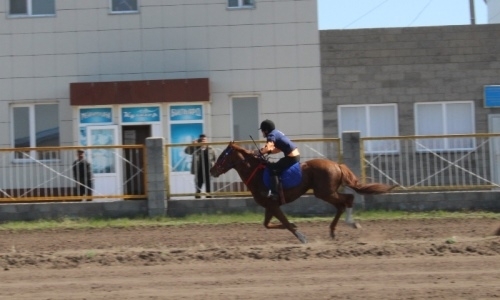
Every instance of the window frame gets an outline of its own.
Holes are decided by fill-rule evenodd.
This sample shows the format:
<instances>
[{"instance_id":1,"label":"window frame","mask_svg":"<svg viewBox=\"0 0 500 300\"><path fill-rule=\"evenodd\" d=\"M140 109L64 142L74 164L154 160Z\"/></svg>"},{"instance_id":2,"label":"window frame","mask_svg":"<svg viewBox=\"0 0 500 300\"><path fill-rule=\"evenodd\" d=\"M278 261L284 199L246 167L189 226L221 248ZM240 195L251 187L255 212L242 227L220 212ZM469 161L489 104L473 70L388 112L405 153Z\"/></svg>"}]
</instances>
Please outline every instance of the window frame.
<instances>
[{"instance_id":1,"label":"window frame","mask_svg":"<svg viewBox=\"0 0 500 300\"><path fill-rule=\"evenodd\" d=\"M248 5L244 4L244 1L246 0L236 0L238 1L238 5L236 6L230 6L229 4L230 0L227 0L227 6L226 6L228 10L232 10L247 9L253 9L256 7L255 0L250 0L251 2L252 3Z\"/></svg>"},{"instance_id":2,"label":"window frame","mask_svg":"<svg viewBox=\"0 0 500 300\"><path fill-rule=\"evenodd\" d=\"M113 0L109 0L109 14L135 14L139 13L140 9L140 0L136 0L137 2L137 9L135 10L113 10Z\"/></svg>"},{"instance_id":3,"label":"window frame","mask_svg":"<svg viewBox=\"0 0 500 300\"><path fill-rule=\"evenodd\" d=\"M250 105L252 106L255 105L255 111L245 111L245 115L250 116L246 121L248 121L239 123L239 124L243 123L244 127L248 129L249 132L258 139L260 135L260 131L258 129L252 130L249 124L256 124L260 122L259 117L259 107L260 97L257 95L247 94L249 95L235 95L230 98L231 124L231 136L233 140L248 140L249 136L244 134L239 137L236 137L235 128L236 124L235 119L237 115L236 111L242 111L237 109L237 107L241 102L238 101L245 101L249 103L251 101Z\"/></svg>"},{"instance_id":4,"label":"window frame","mask_svg":"<svg viewBox=\"0 0 500 300\"><path fill-rule=\"evenodd\" d=\"M37 148L36 141L36 135L37 131L36 126L36 117L35 110L36 106L45 105L56 105L59 110L59 103L55 102L45 102L43 103L36 103L12 104L10 108L11 126L10 130L11 136L10 142L11 146L14 150L12 154L12 161L18 163L33 162L33 159L29 158L17 158L15 154L22 151L15 151L15 149L22 148ZM23 107L28 108L29 126L29 147L15 147L15 141L14 126L16 125L14 117L14 108L21 108ZM45 162L52 161L60 161L60 159L58 151L45 151L30 150L28 154L32 157L36 158L36 160ZM59 141L59 145L52 147L60 147L61 139L60 141L61 134L60 130L61 128L60 124L59 111L57 112L58 118L58 128L59 130L58 135ZM39 158L40 153L45 153L43 152L48 152L49 156L54 156L54 158Z\"/></svg>"},{"instance_id":5,"label":"window frame","mask_svg":"<svg viewBox=\"0 0 500 300\"><path fill-rule=\"evenodd\" d=\"M382 106L391 108L392 106L394 117L394 136L399 136L399 128L398 107L398 103L385 103L381 104L356 104L338 105L337 109L338 119L338 134L341 138L343 130L342 125L343 117L341 112L343 108L364 108L364 115L366 123L366 132L364 133L360 129L360 137L369 137L392 136L390 135L372 135L370 131L370 123L371 119L370 108L375 107L382 107ZM400 152L400 145L399 140L393 141L387 141L395 144L395 150L373 150L376 143L381 141L368 140L370 141L365 141L364 148L364 152L367 154L392 154Z\"/></svg>"},{"instance_id":6,"label":"window frame","mask_svg":"<svg viewBox=\"0 0 500 300\"><path fill-rule=\"evenodd\" d=\"M476 121L475 114L475 106L474 101L441 101L437 102L418 102L414 103L415 136L419 136L421 135L425 136L425 134L420 134L419 129L418 106L422 107L424 105L441 105L441 124L443 128L443 132L439 134L431 134L434 135L448 135L451 133L448 133L449 129L447 123L449 117L447 113L447 106L454 104L470 104L470 118L471 116L470 131L472 132L456 133L454 134L475 134L476 130L475 125ZM470 139L472 143L470 147L456 147L450 146L451 138L443 138L443 147L430 148L428 147L423 148L420 144L425 140L423 139L416 139L417 144L416 149L417 152L443 152L464 151L468 151L476 149L476 139L472 137L463 139Z\"/></svg>"},{"instance_id":7,"label":"window frame","mask_svg":"<svg viewBox=\"0 0 500 300\"><path fill-rule=\"evenodd\" d=\"M52 17L56 15L56 0L54 0L54 13L52 14L33 14L33 1L35 0L22 0L26 2L27 10L26 14L12 14L11 11L11 0L9 0L8 5L8 11L7 16L10 18L22 18L43 17Z\"/></svg>"}]
</instances>

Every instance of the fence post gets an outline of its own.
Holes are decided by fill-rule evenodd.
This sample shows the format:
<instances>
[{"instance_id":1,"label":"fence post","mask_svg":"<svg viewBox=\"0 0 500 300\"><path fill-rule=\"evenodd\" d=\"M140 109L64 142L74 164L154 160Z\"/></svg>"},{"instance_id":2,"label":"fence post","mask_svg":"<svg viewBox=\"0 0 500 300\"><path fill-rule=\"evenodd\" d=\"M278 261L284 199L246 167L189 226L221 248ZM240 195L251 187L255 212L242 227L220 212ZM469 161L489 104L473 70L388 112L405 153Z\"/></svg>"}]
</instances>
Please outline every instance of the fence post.
<instances>
[{"instance_id":1,"label":"fence post","mask_svg":"<svg viewBox=\"0 0 500 300\"><path fill-rule=\"evenodd\" d=\"M161 216L165 216L167 208L166 200L165 177L163 160L164 152L164 139L162 138L151 137L146 139L146 168L147 172L146 177L147 179L146 186L148 198L148 213L150 217Z\"/></svg>"},{"instance_id":2,"label":"fence post","mask_svg":"<svg viewBox=\"0 0 500 300\"><path fill-rule=\"evenodd\" d=\"M342 151L343 163L349 167L353 172L361 180L360 176L361 176L360 145L360 131L346 131L342 133ZM354 192L355 198L355 203L359 204L364 211L365 205L364 196L358 194Z\"/></svg>"}]
</instances>

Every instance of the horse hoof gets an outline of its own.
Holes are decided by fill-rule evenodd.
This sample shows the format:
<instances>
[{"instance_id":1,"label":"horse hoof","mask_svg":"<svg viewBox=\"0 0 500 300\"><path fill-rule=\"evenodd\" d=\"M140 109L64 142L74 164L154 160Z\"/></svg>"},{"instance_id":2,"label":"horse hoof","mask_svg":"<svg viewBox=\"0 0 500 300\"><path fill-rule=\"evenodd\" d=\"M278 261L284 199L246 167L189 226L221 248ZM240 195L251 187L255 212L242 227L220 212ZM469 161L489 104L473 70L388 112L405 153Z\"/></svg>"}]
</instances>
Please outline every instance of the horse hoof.
<instances>
[{"instance_id":1,"label":"horse hoof","mask_svg":"<svg viewBox=\"0 0 500 300\"><path fill-rule=\"evenodd\" d=\"M352 227L356 229L361 229L362 228L360 224L358 222L354 222L353 224L352 222Z\"/></svg>"},{"instance_id":2,"label":"horse hoof","mask_svg":"<svg viewBox=\"0 0 500 300\"><path fill-rule=\"evenodd\" d=\"M298 231L295 231L294 234L303 244L306 244L307 243L307 239L306 238L303 234Z\"/></svg>"},{"instance_id":3,"label":"horse hoof","mask_svg":"<svg viewBox=\"0 0 500 300\"><path fill-rule=\"evenodd\" d=\"M331 239L335 239L335 233L332 232L330 235Z\"/></svg>"}]
</instances>

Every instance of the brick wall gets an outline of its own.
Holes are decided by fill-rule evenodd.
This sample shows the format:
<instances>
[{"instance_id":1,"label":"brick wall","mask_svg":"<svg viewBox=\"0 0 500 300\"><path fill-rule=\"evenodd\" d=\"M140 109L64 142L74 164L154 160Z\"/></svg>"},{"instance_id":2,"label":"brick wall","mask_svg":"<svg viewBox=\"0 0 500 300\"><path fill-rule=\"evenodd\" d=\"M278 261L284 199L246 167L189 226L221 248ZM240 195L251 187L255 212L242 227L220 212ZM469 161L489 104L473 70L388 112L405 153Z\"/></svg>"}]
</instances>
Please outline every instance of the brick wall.
<instances>
[{"instance_id":1,"label":"brick wall","mask_svg":"<svg viewBox=\"0 0 500 300\"><path fill-rule=\"evenodd\" d=\"M369 104L398 103L399 135L415 135L414 112L414 102L467 101L474 101L475 109L476 133L488 132L488 114L500 114L500 108L483 108L483 86L500 84L500 24L372 29L346 30L320 30L321 63L324 122L324 137L338 137L337 106L344 104Z\"/></svg>"}]
</instances>

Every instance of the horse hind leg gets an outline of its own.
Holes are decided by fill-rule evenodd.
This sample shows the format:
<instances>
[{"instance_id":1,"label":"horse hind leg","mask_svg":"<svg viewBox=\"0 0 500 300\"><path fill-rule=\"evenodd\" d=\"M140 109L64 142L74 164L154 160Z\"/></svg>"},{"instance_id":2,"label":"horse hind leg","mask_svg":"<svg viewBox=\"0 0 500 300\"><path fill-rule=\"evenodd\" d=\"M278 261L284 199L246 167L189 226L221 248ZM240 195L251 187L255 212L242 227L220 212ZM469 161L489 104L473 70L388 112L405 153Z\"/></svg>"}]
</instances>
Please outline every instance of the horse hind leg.
<instances>
[{"instance_id":1,"label":"horse hind leg","mask_svg":"<svg viewBox=\"0 0 500 300\"><path fill-rule=\"evenodd\" d=\"M354 199L354 195L352 194L341 194L339 193L340 198L344 198L345 199L346 207L346 211L345 222L355 228L360 228L362 227L358 223L354 221L352 214Z\"/></svg>"},{"instance_id":2,"label":"horse hind leg","mask_svg":"<svg viewBox=\"0 0 500 300\"><path fill-rule=\"evenodd\" d=\"M335 196L330 199L323 199L333 205L334 205L336 209L336 213L334 218L330 224L330 236L333 240L335 237L336 227L343 213L348 209L348 213L345 220L352 219L352 208L354 197L352 194L346 194L336 193Z\"/></svg>"},{"instance_id":3,"label":"horse hind leg","mask_svg":"<svg viewBox=\"0 0 500 300\"><path fill-rule=\"evenodd\" d=\"M325 201L333 205L336 209L336 213L329 227L330 229L330 236L332 239L335 238L335 232L337 224L342 214L345 210L346 205L345 205L344 201L341 201L341 200L338 193L334 193L327 196L323 195L315 194L316 197Z\"/></svg>"}]
</instances>

